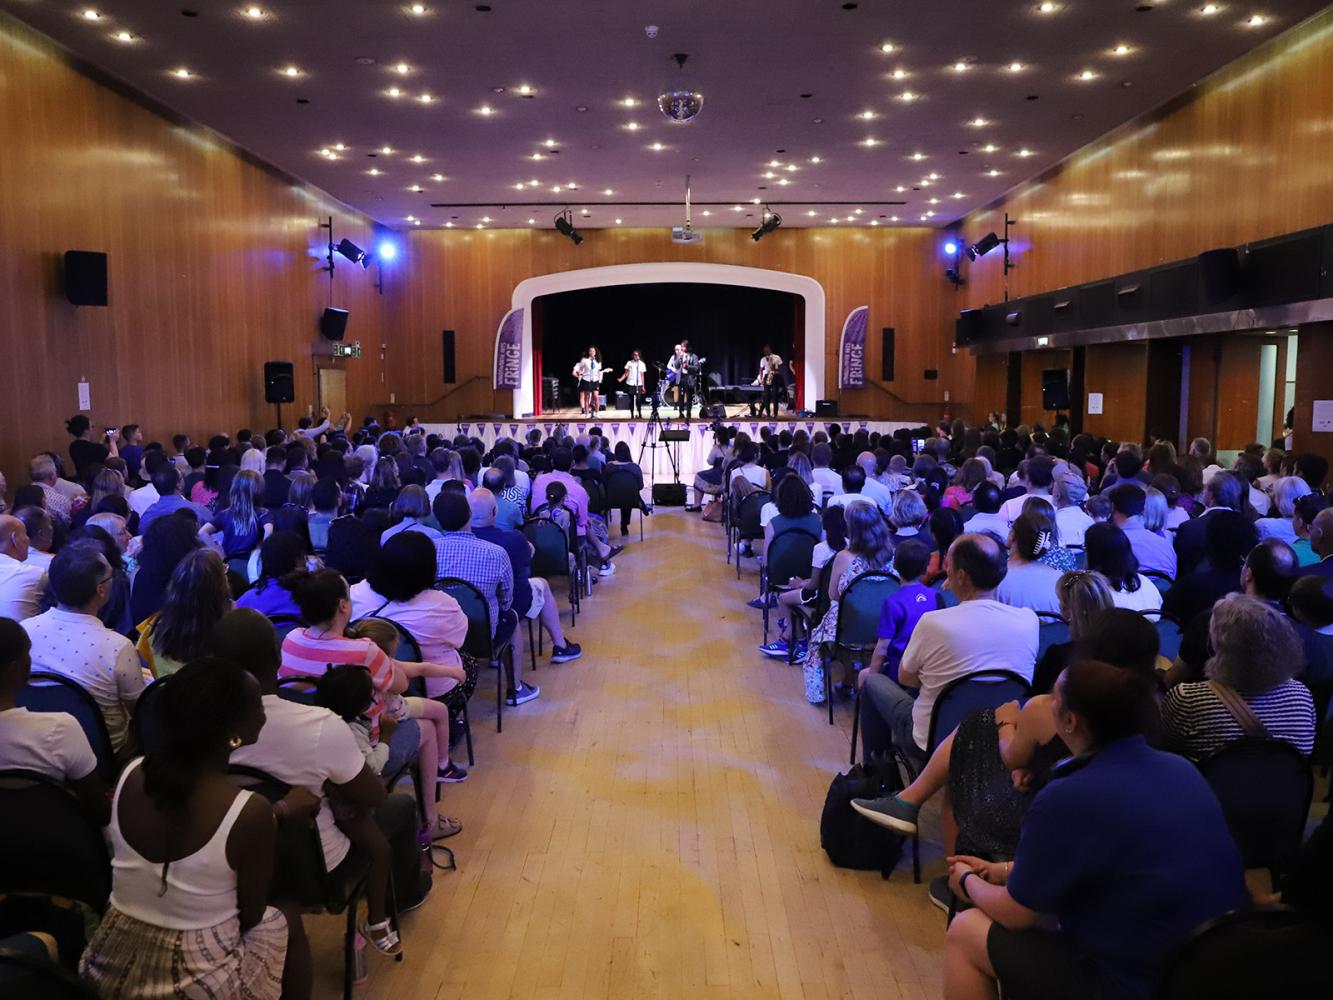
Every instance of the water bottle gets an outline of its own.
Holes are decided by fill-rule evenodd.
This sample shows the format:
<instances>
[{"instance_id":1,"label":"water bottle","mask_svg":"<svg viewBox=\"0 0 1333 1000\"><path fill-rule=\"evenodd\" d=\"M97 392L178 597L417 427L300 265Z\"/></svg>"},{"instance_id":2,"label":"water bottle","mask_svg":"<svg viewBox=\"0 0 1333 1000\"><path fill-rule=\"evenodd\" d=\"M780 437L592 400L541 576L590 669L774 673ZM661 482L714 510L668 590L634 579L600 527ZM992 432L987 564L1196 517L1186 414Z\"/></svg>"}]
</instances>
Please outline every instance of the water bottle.
<instances>
[{"instance_id":1,"label":"water bottle","mask_svg":"<svg viewBox=\"0 0 1333 1000\"><path fill-rule=\"evenodd\" d=\"M353 982L358 985L364 983L368 977L366 950L366 941L359 932L355 936L354 941L353 964Z\"/></svg>"}]
</instances>

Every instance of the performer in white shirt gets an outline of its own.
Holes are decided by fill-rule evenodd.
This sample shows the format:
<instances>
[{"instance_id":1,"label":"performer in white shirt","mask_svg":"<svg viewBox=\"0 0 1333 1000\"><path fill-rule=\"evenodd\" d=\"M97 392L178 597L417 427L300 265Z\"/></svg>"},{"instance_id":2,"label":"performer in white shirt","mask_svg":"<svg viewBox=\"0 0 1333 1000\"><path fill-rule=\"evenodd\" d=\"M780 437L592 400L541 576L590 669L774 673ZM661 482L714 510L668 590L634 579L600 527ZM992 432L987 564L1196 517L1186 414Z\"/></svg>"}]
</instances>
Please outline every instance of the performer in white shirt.
<instances>
[{"instance_id":1,"label":"performer in white shirt","mask_svg":"<svg viewBox=\"0 0 1333 1000\"><path fill-rule=\"evenodd\" d=\"M668 362L668 380L675 382L677 395L675 403L679 416L689 418L697 391L697 377L702 360L691 352L688 340L685 340L675 346L673 357Z\"/></svg>"},{"instance_id":2,"label":"performer in white shirt","mask_svg":"<svg viewBox=\"0 0 1333 1000\"><path fill-rule=\"evenodd\" d=\"M625 363L623 373L616 381L625 383L630 397L632 412L637 419L643 417L641 412L645 389L646 364L642 359L639 351L635 349L632 353L631 359Z\"/></svg>"},{"instance_id":3,"label":"performer in white shirt","mask_svg":"<svg viewBox=\"0 0 1333 1000\"><path fill-rule=\"evenodd\" d=\"M767 343L763 348L763 355L760 361L758 375L752 384L764 387L758 410L758 415L769 415L776 418L779 414L780 400L785 391L782 375L782 360Z\"/></svg>"},{"instance_id":4,"label":"performer in white shirt","mask_svg":"<svg viewBox=\"0 0 1333 1000\"><path fill-rule=\"evenodd\" d=\"M590 345L585 355L574 365L573 374L578 381L581 413L588 416L595 415L598 409L601 384L603 372L600 356L595 346Z\"/></svg>"}]
</instances>

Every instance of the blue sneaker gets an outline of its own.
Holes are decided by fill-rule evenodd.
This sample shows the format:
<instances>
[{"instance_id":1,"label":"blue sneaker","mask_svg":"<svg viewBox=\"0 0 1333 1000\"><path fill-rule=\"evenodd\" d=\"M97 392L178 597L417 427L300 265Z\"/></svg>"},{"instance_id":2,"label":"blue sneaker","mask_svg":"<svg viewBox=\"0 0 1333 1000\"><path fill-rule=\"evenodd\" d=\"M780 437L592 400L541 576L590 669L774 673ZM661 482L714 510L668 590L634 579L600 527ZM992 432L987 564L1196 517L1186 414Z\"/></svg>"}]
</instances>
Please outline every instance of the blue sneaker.
<instances>
[{"instance_id":1,"label":"blue sneaker","mask_svg":"<svg viewBox=\"0 0 1333 1000\"><path fill-rule=\"evenodd\" d=\"M760 652L769 657L777 659L787 659L789 652L789 648L786 640L777 640L757 647Z\"/></svg>"},{"instance_id":2,"label":"blue sneaker","mask_svg":"<svg viewBox=\"0 0 1333 1000\"><path fill-rule=\"evenodd\" d=\"M771 593L770 594L758 597L752 600L747 602L747 606L756 609L761 610L766 607L771 609L776 607L776 595Z\"/></svg>"}]
</instances>

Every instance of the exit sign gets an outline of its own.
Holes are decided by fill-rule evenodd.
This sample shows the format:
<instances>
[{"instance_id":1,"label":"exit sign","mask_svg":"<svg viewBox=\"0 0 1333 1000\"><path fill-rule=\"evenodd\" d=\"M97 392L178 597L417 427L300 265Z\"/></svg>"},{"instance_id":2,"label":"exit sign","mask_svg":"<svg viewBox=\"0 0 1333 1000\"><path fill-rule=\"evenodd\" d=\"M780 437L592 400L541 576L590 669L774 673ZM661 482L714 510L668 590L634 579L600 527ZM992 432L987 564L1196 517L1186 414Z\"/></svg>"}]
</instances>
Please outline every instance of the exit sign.
<instances>
[{"instance_id":1,"label":"exit sign","mask_svg":"<svg viewBox=\"0 0 1333 1000\"><path fill-rule=\"evenodd\" d=\"M332 344L332 355L335 357L358 358L362 357L362 349L359 341L350 344L336 343Z\"/></svg>"}]
</instances>

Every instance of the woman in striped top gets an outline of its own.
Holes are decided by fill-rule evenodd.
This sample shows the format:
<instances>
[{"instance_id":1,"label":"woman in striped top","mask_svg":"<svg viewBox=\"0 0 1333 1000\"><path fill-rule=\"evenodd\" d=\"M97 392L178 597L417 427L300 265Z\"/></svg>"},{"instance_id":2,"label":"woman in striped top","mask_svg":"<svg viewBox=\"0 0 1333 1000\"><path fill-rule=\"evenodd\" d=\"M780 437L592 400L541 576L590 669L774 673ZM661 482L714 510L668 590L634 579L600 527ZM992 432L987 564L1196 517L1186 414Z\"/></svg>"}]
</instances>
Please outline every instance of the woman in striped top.
<instances>
[{"instance_id":1,"label":"woman in striped top","mask_svg":"<svg viewBox=\"0 0 1333 1000\"><path fill-rule=\"evenodd\" d=\"M1306 755L1312 753L1315 734L1315 714L1312 696L1303 684L1293 679L1304 663L1303 645L1291 623L1276 605L1257 597L1231 594L1215 603L1208 632L1214 654L1205 664L1206 682L1179 684L1168 692L1162 704L1163 723L1187 757L1199 760L1247 734L1226 703L1227 687L1240 696L1271 738L1290 742Z\"/></svg>"}]
</instances>

